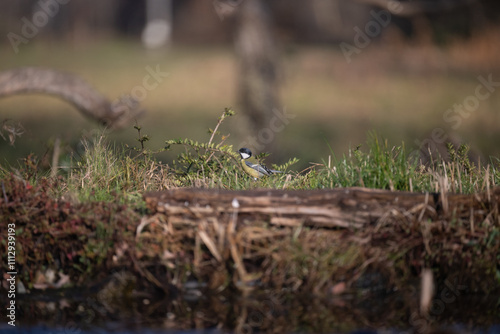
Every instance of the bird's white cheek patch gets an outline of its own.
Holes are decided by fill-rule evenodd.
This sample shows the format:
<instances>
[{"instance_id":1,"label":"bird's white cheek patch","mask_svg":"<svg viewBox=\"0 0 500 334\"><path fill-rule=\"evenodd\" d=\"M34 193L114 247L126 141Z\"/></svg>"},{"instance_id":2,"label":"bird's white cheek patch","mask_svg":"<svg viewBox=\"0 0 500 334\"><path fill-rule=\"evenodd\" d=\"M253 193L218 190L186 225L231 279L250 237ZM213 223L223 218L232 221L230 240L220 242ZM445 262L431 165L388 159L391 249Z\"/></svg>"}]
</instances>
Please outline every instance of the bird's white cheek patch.
<instances>
[{"instance_id":1,"label":"bird's white cheek patch","mask_svg":"<svg viewBox=\"0 0 500 334\"><path fill-rule=\"evenodd\" d=\"M249 154L245 153L240 153L242 158L245 159L247 159L251 156Z\"/></svg>"}]
</instances>

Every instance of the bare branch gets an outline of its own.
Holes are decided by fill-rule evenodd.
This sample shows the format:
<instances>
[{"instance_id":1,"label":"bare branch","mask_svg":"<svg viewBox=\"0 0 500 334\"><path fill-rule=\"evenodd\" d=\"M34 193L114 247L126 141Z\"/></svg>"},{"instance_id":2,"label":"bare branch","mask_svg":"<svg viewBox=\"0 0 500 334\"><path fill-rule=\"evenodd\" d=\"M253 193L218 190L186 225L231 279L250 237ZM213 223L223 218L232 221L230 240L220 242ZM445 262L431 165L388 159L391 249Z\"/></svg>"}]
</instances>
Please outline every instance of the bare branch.
<instances>
[{"instance_id":1,"label":"bare branch","mask_svg":"<svg viewBox=\"0 0 500 334\"><path fill-rule=\"evenodd\" d=\"M32 67L26 67L0 72L0 98L14 95L35 93L52 95L62 99L73 105L86 116L98 121L103 124L112 128L118 128L123 126L136 116L142 112L139 108L138 103L125 105L122 101L111 102L85 81L76 75L57 70Z\"/></svg>"}]
</instances>

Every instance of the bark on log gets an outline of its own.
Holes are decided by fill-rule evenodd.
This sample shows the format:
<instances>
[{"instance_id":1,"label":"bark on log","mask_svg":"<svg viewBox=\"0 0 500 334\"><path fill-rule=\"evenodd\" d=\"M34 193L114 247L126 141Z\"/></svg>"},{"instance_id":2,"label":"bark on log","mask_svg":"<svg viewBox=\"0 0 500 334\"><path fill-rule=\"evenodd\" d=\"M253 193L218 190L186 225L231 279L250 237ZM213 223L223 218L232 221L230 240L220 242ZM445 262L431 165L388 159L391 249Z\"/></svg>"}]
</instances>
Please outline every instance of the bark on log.
<instances>
[{"instance_id":1,"label":"bark on log","mask_svg":"<svg viewBox=\"0 0 500 334\"><path fill-rule=\"evenodd\" d=\"M302 191L272 190L237 191L183 188L143 194L148 206L152 212L167 216L171 223L194 224L211 217L228 221L231 214L237 213L240 221L268 221L272 224L288 226L310 226L328 228L343 228L356 229L371 224L379 223L385 219L392 220L413 218L418 220L461 219L468 221L483 221L491 211L498 207L500 199L500 186L482 194L466 195L399 192L362 188L353 188Z\"/></svg>"},{"instance_id":2,"label":"bark on log","mask_svg":"<svg viewBox=\"0 0 500 334\"><path fill-rule=\"evenodd\" d=\"M26 67L0 72L0 98L14 95L34 93L53 95L70 103L86 116L112 128L119 128L125 126L129 121L143 112L139 107L138 103L129 97L115 100L111 102L86 82L77 75L56 70L32 67Z\"/></svg>"}]
</instances>

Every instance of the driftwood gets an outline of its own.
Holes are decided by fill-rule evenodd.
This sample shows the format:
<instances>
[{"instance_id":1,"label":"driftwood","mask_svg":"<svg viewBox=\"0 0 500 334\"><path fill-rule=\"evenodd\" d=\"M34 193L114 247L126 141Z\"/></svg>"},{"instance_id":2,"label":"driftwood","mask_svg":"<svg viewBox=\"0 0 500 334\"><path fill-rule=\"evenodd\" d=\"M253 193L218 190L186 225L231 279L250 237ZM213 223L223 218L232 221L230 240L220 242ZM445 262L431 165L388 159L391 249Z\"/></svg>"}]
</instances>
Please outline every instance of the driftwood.
<instances>
[{"instance_id":1,"label":"driftwood","mask_svg":"<svg viewBox=\"0 0 500 334\"><path fill-rule=\"evenodd\" d=\"M229 213L236 213L244 221L267 221L274 225L327 227L336 228L361 228L366 225L378 222L390 216L394 218L412 215L420 219L429 218L433 220L450 218L470 220L480 218L484 219L492 205L497 206L500 200L500 187L483 194L467 195L399 192L362 188L299 191L273 190L237 191L180 188L161 192L151 192L144 195L149 208L154 212L166 215L170 221L194 222L211 217L222 218Z\"/></svg>"},{"instance_id":2,"label":"driftwood","mask_svg":"<svg viewBox=\"0 0 500 334\"><path fill-rule=\"evenodd\" d=\"M64 72L52 69L48 69L31 67L26 67L0 72L0 98L14 95L34 93L54 95L70 103L86 116L112 128L118 128L123 126L128 123L131 119L141 113L138 103L131 98L124 98L111 102L81 78L74 74Z\"/></svg>"}]
</instances>

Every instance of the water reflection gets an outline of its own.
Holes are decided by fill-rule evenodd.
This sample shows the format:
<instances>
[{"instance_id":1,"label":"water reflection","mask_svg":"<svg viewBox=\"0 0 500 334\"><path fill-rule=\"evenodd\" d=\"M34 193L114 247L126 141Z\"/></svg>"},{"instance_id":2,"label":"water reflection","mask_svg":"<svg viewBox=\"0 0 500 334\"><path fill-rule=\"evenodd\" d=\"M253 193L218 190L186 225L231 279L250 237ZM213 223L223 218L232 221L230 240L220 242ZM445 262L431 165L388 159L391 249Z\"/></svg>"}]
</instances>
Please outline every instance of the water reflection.
<instances>
[{"instance_id":1,"label":"water reflection","mask_svg":"<svg viewBox=\"0 0 500 334\"><path fill-rule=\"evenodd\" d=\"M239 293L210 295L203 286L196 286L186 294L180 293L174 296L157 296L146 294L125 296L106 301L87 291L69 291L26 295L18 299L17 328L0 323L0 333L116 333L218 333L222 332L249 333L284 333L288 332L321 333L429 333L445 328L445 332L453 333L478 332L493 334L500 333L500 320L499 296L476 296L462 294L440 311L435 310L426 315L419 315L417 305L418 298L414 292L364 291L360 289L354 294L338 296L332 295L328 296L298 295L286 292L252 291L243 296Z\"/></svg>"}]
</instances>

